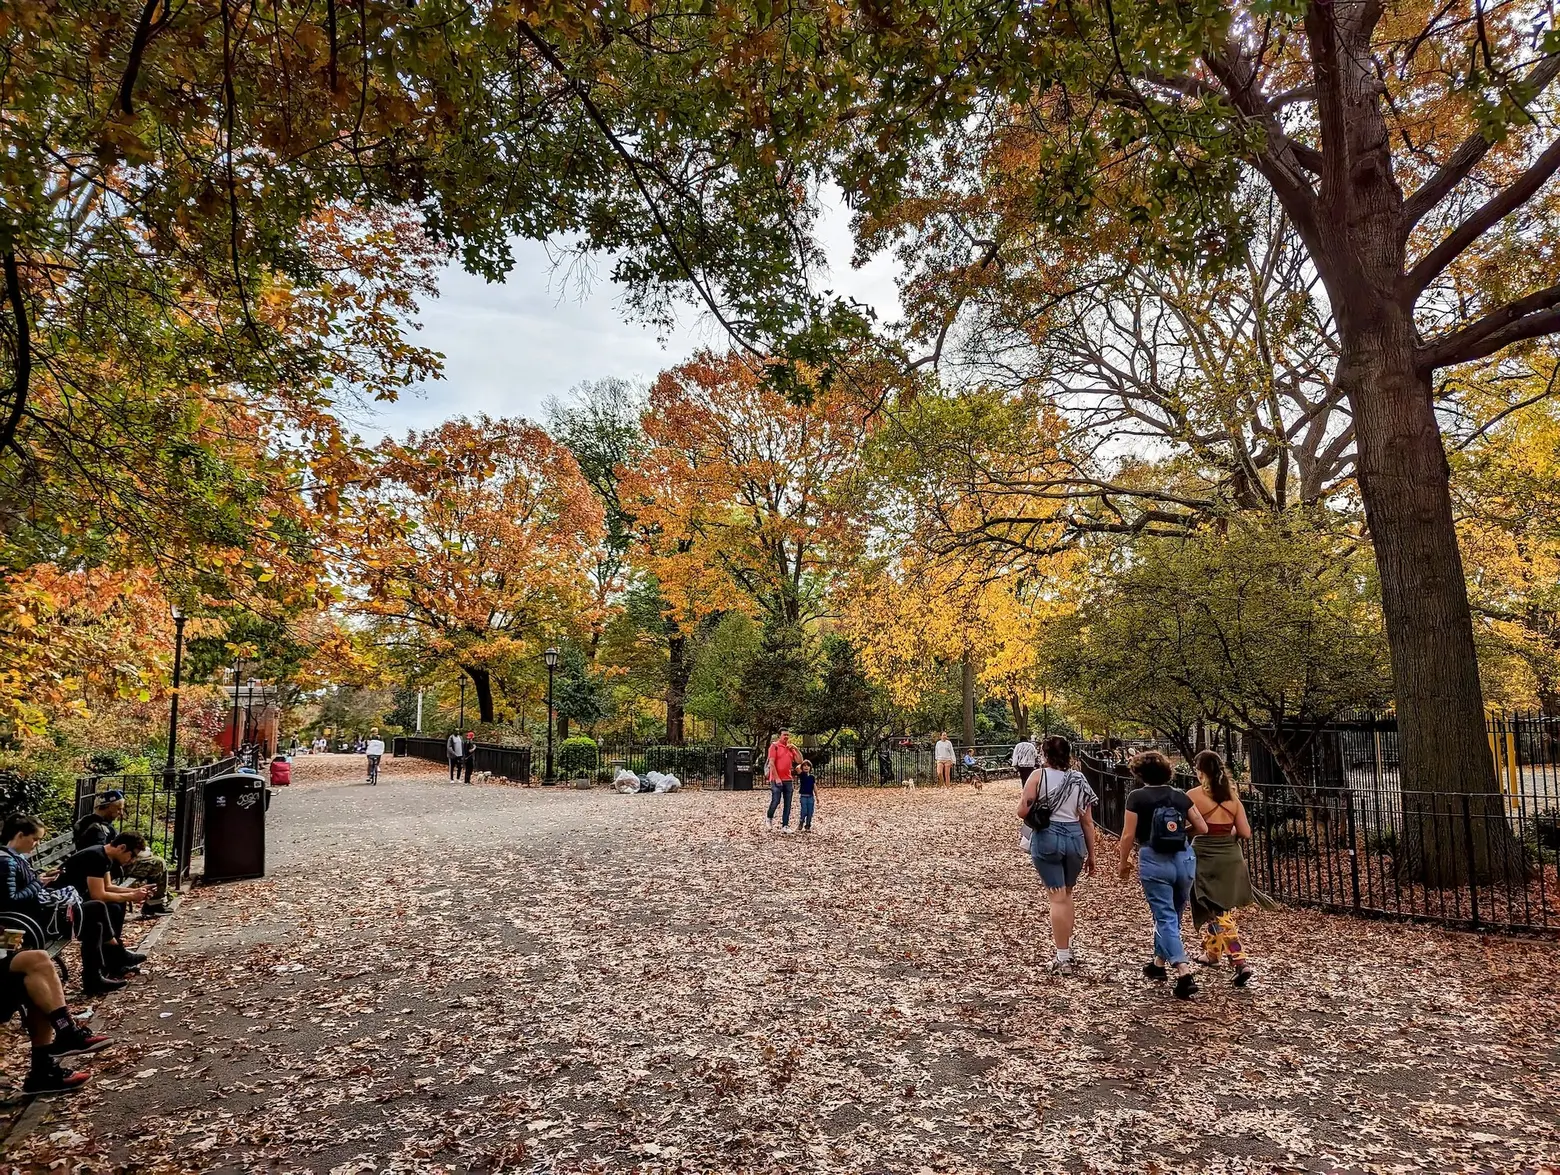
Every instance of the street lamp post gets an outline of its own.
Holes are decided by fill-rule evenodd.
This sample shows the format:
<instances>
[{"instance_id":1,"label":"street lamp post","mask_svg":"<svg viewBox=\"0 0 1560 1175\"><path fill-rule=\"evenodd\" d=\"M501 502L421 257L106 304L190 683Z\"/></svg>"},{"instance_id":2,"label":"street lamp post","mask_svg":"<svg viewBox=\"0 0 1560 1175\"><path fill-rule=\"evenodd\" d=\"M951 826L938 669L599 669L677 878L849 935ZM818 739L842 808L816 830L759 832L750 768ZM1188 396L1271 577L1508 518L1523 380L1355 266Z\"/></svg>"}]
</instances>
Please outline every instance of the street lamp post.
<instances>
[{"instance_id":1,"label":"street lamp post","mask_svg":"<svg viewBox=\"0 0 1560 1175\"><path fill-rule=\"evenodd\" d=\"M465 725L464 718L464 706L466 687L466 677L463 672L460 681L460 692L459 731L463 738Z\"/></svg>"},{"instance_id":2,"label":"street lamp post","mask_svg":"<svg viewBox=\"0 0 1560 1175\"><path fill-rule=\"evenodd\" d=\"M544 783L551 783L554 773L553 734L554 715L553 703L554 674L558 659L558 650L554 647L549 647L543 654L548 671L547 718L547 744Z\"/></svg>"},{"instance_id":3,"label":"street lamp post","mask_svg":"<svg viewBox=\"0 0 1560 1175\"><path fill-rule=\"evenodd\" d=\"M164 774L171 777L175 769L177 737L177 728L182 662L182 645L184 626L186 618L181 609L176 604L171 607L171 614L175 624L175 657L173 665L167 758Z\"/></svg>"}]
</instances>

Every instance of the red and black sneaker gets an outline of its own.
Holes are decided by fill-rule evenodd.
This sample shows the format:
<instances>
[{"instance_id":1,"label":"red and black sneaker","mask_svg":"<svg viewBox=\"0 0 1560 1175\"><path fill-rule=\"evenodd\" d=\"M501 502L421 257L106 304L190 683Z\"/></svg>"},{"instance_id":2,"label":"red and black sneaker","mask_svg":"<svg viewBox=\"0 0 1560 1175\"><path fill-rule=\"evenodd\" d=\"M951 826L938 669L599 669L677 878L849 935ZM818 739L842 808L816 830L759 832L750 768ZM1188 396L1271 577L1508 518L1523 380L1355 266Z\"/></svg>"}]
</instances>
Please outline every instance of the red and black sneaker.
<instances>
[{"instance_id":1,"label":"red and black sneaker","mask_svg":"<svg viewBox=\"0 0 1560 1175\"><path fill-rule=\"evenodd\" d=\"M76 1025L69 1029L57 1032L54 1042L47 1047L48 1054L55 1059L95 1053L111 1044L111 1038L104 1034L91 1034Z\"/></svg>"},{"instance_id":2,"label":"red and black sneaker","mask_svg":"<svg viewBox=\"0 0 1560 1175\"><path fill-rule=\"evenodd\" d=\"M34 1063L24 1081L22 1088L24 1095L35 1096L75 1092L89 1081L90 1075L84 1072L66 1070L51 1057Z\"/></svg>"}]
</instances>

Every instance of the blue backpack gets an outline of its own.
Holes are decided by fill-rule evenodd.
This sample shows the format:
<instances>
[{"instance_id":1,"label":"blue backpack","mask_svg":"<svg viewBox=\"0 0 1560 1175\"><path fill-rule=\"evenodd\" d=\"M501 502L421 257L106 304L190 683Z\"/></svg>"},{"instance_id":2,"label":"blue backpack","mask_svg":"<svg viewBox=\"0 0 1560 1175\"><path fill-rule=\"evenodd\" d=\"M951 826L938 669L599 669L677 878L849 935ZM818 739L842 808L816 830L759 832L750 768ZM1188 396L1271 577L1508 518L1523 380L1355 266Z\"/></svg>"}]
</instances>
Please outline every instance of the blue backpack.
<instances>
[{"instance_id":1,"label":"blue backpack","mask_svg":"<svg viewBox=\"0 0 1560 1175\"><path fill-rule=\"evenodd\" d=\"M1154 851L1166 855L1176 855L1187 847L1186 817L1174 804L1164 803L1154 809L1151 819L1149 845Z\"/></svg>"}]
</instances>

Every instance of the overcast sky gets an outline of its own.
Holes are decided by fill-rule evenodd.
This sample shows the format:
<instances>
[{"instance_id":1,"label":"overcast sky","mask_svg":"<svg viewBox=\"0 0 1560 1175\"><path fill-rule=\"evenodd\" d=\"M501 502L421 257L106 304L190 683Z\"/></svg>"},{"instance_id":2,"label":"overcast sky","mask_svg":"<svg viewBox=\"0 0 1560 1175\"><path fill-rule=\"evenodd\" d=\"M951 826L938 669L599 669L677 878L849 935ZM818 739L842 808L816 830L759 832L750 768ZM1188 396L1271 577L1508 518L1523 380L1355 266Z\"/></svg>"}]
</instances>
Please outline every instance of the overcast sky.
<instances>
[{"instance_id":1,"label":"overcast sky","mask_svg":"<svg viewBox=\"0 0 1560 1175\"><path fill-rule=\"evenodd\" d=\"M451 264L442 277L440 298L423 305L416 342L444 353L444 378L392 404L361 408L348 414L366 439L431 427L454 415L484 413L542 420L547 399L562 396L583 381L617 376L648 384L659 371L683 361L700 346L725 347L724 334L689 310L664 344L654 329L631 320L620 290L607 276L611 261L598 262L593 280L555 266L544 244L515 242L516 265L504 284L491 285ZM823 285L871 304L886 322L900 317L892 260L881 257L860 271L849 269L851 250L848 216L836 202L827 209L819 230L832 264Z\"/></svg>"}]
</instances>

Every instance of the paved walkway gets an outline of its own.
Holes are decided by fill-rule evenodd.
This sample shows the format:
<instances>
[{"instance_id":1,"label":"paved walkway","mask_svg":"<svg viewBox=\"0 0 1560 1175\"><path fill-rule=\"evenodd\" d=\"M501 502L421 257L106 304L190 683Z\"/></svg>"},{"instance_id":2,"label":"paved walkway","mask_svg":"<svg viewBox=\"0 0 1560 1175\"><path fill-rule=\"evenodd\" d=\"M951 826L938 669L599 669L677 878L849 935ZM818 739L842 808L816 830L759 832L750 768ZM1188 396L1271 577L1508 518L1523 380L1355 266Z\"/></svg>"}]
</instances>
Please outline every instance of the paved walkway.
<instances>
[{"instance_id":1,"label":"paved walkway","mask_svg":"<svg viewBox=\"0 0 1560 1175\"><path fill-rule=\"evenodd\" d=\"M1239 993L1211 975L1200 1000L1180 1005L1136 973L1148 946L1147 918L1131 888L1103 877L1081 890L1082 976L1048 979L1040 889L1014 846L1013 789L825 793L812 836L765 835L758 793L643 795L453 785L416 764L392 763L376 790L331 770L346 757L305 758L271 809L269 878L195 892L158 946L147 977L103 1005L102 1022L124 1042L97 1062L92 1090L66 1102L4 1157L20 1169L71 1158L85 1171L979 1172L1520 1170L1560 1156L1560 1019L1555 992L1560 947L1289 912L1251 918L1261 986Z\"/></svg>"}]
</instances>

